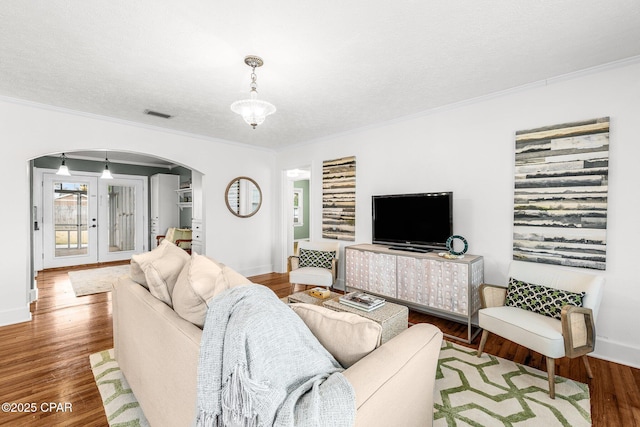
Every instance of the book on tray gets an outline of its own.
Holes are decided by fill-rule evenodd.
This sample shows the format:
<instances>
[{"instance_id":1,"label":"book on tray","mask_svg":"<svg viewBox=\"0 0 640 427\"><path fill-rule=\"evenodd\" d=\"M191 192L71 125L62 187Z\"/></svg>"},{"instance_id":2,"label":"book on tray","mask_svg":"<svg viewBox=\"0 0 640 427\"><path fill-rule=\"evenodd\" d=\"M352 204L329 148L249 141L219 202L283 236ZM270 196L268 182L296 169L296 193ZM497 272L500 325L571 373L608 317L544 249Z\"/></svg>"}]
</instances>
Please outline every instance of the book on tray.
<instances>
[{"instance_id":1,"label":"book on tray","mask_svg":"<svg viewBox=\"0 0 640 427\"><path fill-rule=\"evenodd\" d=\"M365 311L371 311L380 307L385 304L385 299L375 296L367 294L363 292L352 292L339 297L339 302L346 305Z\"/></svg>"}]
</instances>

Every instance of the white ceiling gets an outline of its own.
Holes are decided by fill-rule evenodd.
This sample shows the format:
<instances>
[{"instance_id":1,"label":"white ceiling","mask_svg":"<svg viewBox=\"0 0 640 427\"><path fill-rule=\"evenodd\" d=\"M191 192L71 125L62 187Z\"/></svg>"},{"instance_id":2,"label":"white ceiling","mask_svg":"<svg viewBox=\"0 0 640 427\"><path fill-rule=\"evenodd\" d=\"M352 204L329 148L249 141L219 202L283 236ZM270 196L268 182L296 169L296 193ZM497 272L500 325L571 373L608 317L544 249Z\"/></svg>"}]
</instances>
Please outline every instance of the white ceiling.
<instances>
[{"instance_id":1,"label":"white ceiling","mask_svg":"<svg viewBox=\"0 0 640 427\"><path fill-rule=\"evenodd\" d=\"M224 2L211 0L174 1L162 0L113 1L1 0L0 5L0 95L237 142L275 149L426 111L435 108L640 55L640 2L636 0L434 0L373 0L306 2L297 0ZM259 97L275 104L278 111L254 130L229 110L229 104L248 95L250 69L242 61L247 54L261 55L266 64L257 70ZM146 108L174 115L169 120L143 114Z\"/></svg>"}]
</instances>

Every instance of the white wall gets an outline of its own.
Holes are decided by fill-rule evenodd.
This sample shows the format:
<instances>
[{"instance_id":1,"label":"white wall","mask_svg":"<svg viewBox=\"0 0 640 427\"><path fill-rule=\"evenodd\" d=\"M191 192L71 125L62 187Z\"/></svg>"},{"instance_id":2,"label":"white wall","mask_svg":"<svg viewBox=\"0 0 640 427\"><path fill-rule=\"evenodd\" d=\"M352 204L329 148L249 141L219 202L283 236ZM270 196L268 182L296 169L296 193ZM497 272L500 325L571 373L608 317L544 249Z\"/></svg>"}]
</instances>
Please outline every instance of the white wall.
<instances>
[{"instance_id":1,"label":"white wall","mask_svg":"<svg viewBox=\"0 0 640 427\"><path fill-rule=\"evenodd\" d=\"M270 151L164 131L86 115L80 115L0 98L0 135L4 149L2 175L4 203L0 212L0 222L5 228L4 237L11 237L0 248L0 326L30 319L28 302L30 242L28 160L47 154L92 149L104 149L145 153L174 161L204 173L203 181L207 254L246 275L259 274L274 271L272 266L273 184L275 154ZM260 184L265 199L260 211L249 219L237 218L227 210L224 200L224 192L229 181L240 175L252 177Z\"/></svg>"},{"instance_id":2,"label":"white wall","mask_svg":"<svg viewBox=\"0 0 640 427\"><path fill-rule=\"evenodd\" d=\"M285 170L304 164L312 164L312 239L321 239L321 175L322 161L350 155L356 155L357 196L356 243L371 242L371 195L411 192L454 191L454 233L464 235L469 242L469 252L485 256L485 281L505 284L507 268L512 256L514 133L519 130L607 116L611 118L607 262L605 291L597 324L596 356L640 367L640 334L637 323L640 300L640 276L637 272L634 245L640 236L638 185L640 181L640 170L637 165L640 157L640 65L637 60L560 79L484 99L466 103L436 112L362 130L287 149L278 154L278 170ZM283 259L274 259L274 264L281 267Z\"/></svg>"}]
</instances>

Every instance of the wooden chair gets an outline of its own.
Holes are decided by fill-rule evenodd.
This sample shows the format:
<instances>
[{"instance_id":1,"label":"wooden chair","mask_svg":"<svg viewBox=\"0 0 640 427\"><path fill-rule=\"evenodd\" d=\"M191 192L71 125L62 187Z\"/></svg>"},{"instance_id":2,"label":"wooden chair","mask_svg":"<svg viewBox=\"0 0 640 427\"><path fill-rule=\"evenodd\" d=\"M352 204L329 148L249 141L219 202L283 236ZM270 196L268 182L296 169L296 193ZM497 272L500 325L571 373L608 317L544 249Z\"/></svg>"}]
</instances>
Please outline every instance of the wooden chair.
<instances>
[{"instance_id":1,"label":"wooden chair","mask_svg":"<svg viewBox=\"0 0 640 427\"><path fill-rule=\"evenodd\" d=\"M582 357L589 379L593 376L586 354L593 351L595 344L595 323L601 299L604 280L603 276L587 273L582 271L544 264L519 261L511 261L508 277L531 284L539 285L575 293L585 292L582 306L564 305L561 310L561 320L517 307L506 305L507 287L484 284L479 289L482 308L479 311L479 325L483 331L477 355L481 357L489 332L493 333L546 356L550 398L555 399L555 359L562 357Z\"/></svg>"},{"instance_id":2,"label":"wooden chair","mask_svg":"<svg viewBox=\"0 0 640 427\"><path fill-rule=\"evenodd\" d=\"M191 254L192 231L191 229L170 227L165 235L156 235L157 246L162 240L166 239L174 244L179 247L183 249L188 253Z\"/></svg>"},{"instance_id":3,"label":"wooden chair","mask_svg":"<svg viewBox=\"0 0 640 427\"><path fill-rule=\"evenodd\" d=\"M316 242L300 241L297 246L296 255L288 257L289 282L291 283L291 294L294 291L295 285L316 286L320 286L330 288L334 285L337 277L339 253L339 242ZM324 263L324 266L318 265Z\"/></svg>"}]
</instances>

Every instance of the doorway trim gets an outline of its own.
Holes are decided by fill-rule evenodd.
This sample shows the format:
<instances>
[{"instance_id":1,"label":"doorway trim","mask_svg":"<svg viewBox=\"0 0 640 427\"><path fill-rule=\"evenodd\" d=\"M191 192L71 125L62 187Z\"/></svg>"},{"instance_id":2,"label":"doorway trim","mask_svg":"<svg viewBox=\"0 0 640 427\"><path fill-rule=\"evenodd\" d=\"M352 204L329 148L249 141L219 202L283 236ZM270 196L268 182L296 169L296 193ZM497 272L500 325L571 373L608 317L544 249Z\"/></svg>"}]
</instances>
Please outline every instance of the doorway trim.
<instances>
[{"instance_id":1,"label":"doorway trim","mask_svg":"<svg viewBox=\"0 0 640 427\"><path fill-rule=\"evenodd\" d=\"M314 214L313 205L314 196L313 173L313 168L311 164L301 166L286 168L281 171L281 213L280 217L281 229L280 238L281 244L280 246L281 272L288 272L288 258L292 253L293 244L294 240L293 235L293 181L301 179L289 176L289 172L295 170L300 170L308 172L309 186L309 204L308 208L309 218L309 238L311 239L313 235Z\"/></svg>"}]
</instances>

